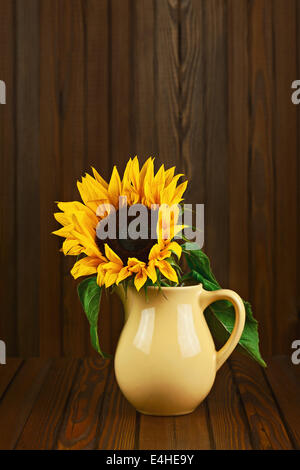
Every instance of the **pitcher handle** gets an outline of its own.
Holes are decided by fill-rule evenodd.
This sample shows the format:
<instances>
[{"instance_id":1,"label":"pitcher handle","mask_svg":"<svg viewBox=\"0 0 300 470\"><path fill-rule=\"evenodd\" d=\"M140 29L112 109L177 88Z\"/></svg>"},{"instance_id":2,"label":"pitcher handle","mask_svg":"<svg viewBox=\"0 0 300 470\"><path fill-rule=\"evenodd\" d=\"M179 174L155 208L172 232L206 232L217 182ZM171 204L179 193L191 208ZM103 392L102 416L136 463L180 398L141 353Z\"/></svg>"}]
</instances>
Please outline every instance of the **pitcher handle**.
<instances>
[{"instance_id":1,"label":"pitcher handle","mask_svg":"<svg viewBox=\"0 0 300 470\"><path fill-rule=\"evenodd\" d=\"M203 289L201 293L202 307L204 309L214 302L220 300L228 300L233 304L235 312L235 322L233 330L229 338L223 347L217 352L216 361L216 370L218 370L224 363L233 351L237 345L242 334L244 328L245 322L245 308L242 300L238 294L231 290L227 289L222 289L214 291L207 291Z\"/></svg>"}]
</instances>

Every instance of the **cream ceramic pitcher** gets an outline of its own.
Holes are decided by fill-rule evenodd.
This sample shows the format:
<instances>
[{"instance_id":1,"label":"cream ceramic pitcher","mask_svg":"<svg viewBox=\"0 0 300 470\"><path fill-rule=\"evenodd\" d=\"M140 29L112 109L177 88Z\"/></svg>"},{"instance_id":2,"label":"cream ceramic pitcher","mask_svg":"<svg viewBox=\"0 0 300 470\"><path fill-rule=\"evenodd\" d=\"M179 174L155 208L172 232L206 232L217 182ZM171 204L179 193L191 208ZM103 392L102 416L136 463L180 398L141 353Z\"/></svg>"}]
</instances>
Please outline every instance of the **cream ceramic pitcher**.
<instances>
[{"instance_id":1,"label":"cream ceramic pitcher","mask_svg":"<svg viewBox=\"0 0 300 470\"><path fill-rule=\"evenodd\" d=\"M181 287L163 287L160 292L156 287L148 287L148 301L143 291L139 293L133 288L129 288L126 297L123 291L121 295L125 311L125 324L118 343L115 358L115 374L120 388L127 399L140 413L152 415L181 415L191 413L209 393L214 382L216 373L235 348L241 336L245 321L245 310L242 300L235 292L228 290L206 291L201 285ZM233 303L236 315L235 326L229 339L221 349L217 352L203 313L206 307L213 302L226 299Z\"/></svg>"}]
</instances>

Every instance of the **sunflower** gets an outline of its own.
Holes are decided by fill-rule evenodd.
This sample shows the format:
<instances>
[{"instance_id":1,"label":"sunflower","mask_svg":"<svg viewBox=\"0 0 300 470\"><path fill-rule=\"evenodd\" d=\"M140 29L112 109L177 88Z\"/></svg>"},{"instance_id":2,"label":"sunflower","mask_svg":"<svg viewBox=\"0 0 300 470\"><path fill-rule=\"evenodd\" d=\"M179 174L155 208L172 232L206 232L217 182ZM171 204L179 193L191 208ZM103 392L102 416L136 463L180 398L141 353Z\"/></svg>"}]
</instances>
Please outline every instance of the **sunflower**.
<instances>
[{"instance_id":1,"label":"sunflower","mask_svg":"<svg viewBox=\"0 0 300 470\"><path fill-rule=\"evenodd\" d=\"M178 223L179 211L178 206L187 187L187 181L178 184L182 174L175 175L175 167L166 170L163 164L155 174L154 167L154 158L149 158L141 168L137 157L128 161L122 179L114 166L109 183L105 181L96 170L92 168L93 176L87 173L77 185L82 201L66 202L57 202L58 208L61 212L54 213L55 218L63 227L52 233L65 238L61 249L65 255L71 255L79 257L70 271L74 278L96 274L98 285L108 287L132 280L138 291L147 283L158 285L162 278L177 284L178 280L174 255L179 259L181 255L181 247L174 239L175 235L184 227ZM125 204L126 208L142 203L147 209L148 221L156 220L156 237L151 236L149 230L147 238L139 238L135 240L118 236L121 229L118 214ZM100 221L106 220L115 215L117 236L102 240L97 235L97 227ZM130 223L132 216L127 218Z\"/></svg>"}]
</instances>

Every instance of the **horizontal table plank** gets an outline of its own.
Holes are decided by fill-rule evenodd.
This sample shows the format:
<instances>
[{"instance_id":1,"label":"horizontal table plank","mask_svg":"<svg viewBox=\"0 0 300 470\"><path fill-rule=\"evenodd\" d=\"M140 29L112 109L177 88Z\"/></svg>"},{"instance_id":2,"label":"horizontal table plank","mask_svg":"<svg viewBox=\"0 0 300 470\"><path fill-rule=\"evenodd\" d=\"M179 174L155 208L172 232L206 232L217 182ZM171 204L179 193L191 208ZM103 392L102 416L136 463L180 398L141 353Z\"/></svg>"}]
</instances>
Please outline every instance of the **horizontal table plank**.
<instances>
[{"instance_id":1,"label":"horizontal table plank","mask_svg":"<svg viewBox=\"0 0 300 470\"><path fill-rule=\"evenodd\" d=\"M78 365L78 359L68 359L64 358L54 360L51 366L38 396L35 402L28 419L17 442L16 449L53 449L56 441L57 435L63 416L64 411L72 386Z\"/></svg>"},{"instance_id":2,"label":"horizontal table plank","mask_svg":"<svg viewBox=\"0 0 300 470\"><path fill-rule=\"evenodd\" d=\"M6 431L0 433L0 450L9 450L14 448L25 424L30 414L43 383L50 366L51 360L46 361L38 358L33 358L25 361L19 372L15 377L0 403L0 429Z\"/></svg>"},{"instance_id":3,"label":"horizontal table plank","mask_svg":"<svg viewBox=\"0 0 300 470\"><path fill-rule=\"evenodd\" d=\"M252 444L254 449L261 450L267 450L272 449L276 450L285 449L292 449L293 447L281 418L280 414L269 387L266 381L261 367L252 360L240 355L235 355L231 360L233 371L250 427Z\"/></svg>"},{"instance_id":4,"label":"horizontal table plank","mask_svg":"<svg viewBox=\"0 0 300 470\"><path fill-rule=\"evenodd\" d=\"M94 449L98 441L97 432L101 410L110 362L99 357L87 358L83 360L75 383L72 392L59 434L57 444L58 449L80 450L81 449Z\"/></svg>"},{"instance_id":5,"label":"horizontal table plank","mask_svg":"<svg viewBox=\"0 0 300 470\"><path fill-rule=\"evenodd\" d=\"M271 386L285 423L290 437L296 449L300 449L300 365L296 365L292 364L290 357L282 356L274 358L270 361L265 373Z\"/></svg>"},{"instance_id":6,"label":"horizontal table plank","mask_svg":"<svg viewBox=\"0 0 300 470\"><path fill-rule=\"evenodd\" d=\"M210 450L213 446L210 435L209 426L207 419L207 408L206 403L204 400L192 414L175 417L175 433L176 449L195 450Z\"/></svg>"},{"instance_id":7,"label":"horizontal table plank","mask_svg":"<svg viewBox=\"0 0 300 470\"><path fill-rule=\"evenodd\" d=\"M233 375L228 363L225 363L217 373L215 383L207 399L209 411L209 419L211 424L214 442L214 447L218 450L223 450L230 449L234 450L238 449L243 450L248 449L252 449L250 438L250 433L248 421L244 412L233 376Z\"/></svg>"},{"instance_id":8,"label":"horizontal table plank","mask_svg":"<svg viewBox=\"0 0 300 470\"><path fill-rule=\"evenodd\" d=\"M103 404L99 418L99 426L97 430L97 439L99 439L97 447L99 449L115 450L120 449L130 450L135 448L136 434L136 410L130 405L121 392L116 382L113 366L113 362L111 362Z\"/></svg>"},{"instance_id":9,"label":"horizontal table plank","mask_svg":"<svg viewBox=\"0 0 300 470\"><path fill-rule=\"evenodd\" d=\"M16 358L8 358L6 364L4 365L0 365L0 399L1 399L12 380L23 362L22 359Z\"/></svg>"},{"instance_id":10,"label":"horizontal table plank","mask_svg":"<svg viewBox=\"0 0 300 470\"><path fill-rule=\"evenodd\" d=\"M207 419L207 413L204 401L194 412L187 415L172 417L165 417L151 416L139 414L139 425L138 448L144 450L154 450L158 449L164 450L193 449L206 450L212 447Z\"/></svg>"},{"instance_id":11,"label":"horizontal table plank","mask_svg":"<svg viewBox=\"0 0 300 470\"><path fill-rule=\"evenodd\" d=\"M141 415L129 404L119 389L115 379L113 362L96 357L81 359L64 358L53 360L37 359L9 359L7 364L0 367L0 429L6 432L0 432L0 449L120 449L187 449L283 449L300 448L300 368L291 363L290 358L278 357L270 360L265 371L252 361L237 354L218 371L215 383L208 397L192 414L175 417L158 417Z\"/></svg>"},{"instance_id":12,"label":"horizontal table plank","mask_svg":"<svg viewBox=\"0 0 300 470\"><path fill-rule=\"evenodd\" d=\"M138 448L142 450L173 450L177 448L176 438L175 431L175 417L167 417L151 416L139 414L139 425Z\"/></svg>"}]
</instances>

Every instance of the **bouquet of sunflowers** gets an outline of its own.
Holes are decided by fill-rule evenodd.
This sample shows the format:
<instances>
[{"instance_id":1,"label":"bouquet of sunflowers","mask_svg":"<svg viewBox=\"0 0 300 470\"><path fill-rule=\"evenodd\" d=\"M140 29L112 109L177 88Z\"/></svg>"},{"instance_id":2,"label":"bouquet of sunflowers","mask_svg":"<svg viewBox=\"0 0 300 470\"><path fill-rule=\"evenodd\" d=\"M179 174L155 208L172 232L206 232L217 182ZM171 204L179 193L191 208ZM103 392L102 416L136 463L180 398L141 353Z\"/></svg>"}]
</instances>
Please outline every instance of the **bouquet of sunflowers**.
<instances>
[{"instance_id":1,"label":"bouquet of sunflowers","mask_svg":"<svg viewBox=\"0 0 300 470\"><path fill-rule=\"evenodd\" d=\"M90 324L91 344L101 355L105 356L100 347L97 329L102 289L106 288L110 291L121 288L126 293L128 286L134 287L138 292L142 289L147 297L147 286L157 286L158 290L165 286L174 287L202 283L205 290L215 290L221 288L211 270L209 259L196 243L189 241L183 233L186 226L182 224L183 202L183 195L187 187L187 181L178 183L183 174L175 174L175 167L166 170L163 164L155 174L153 158L149 158L140 169L138 157L128 160L122 179L114 166L109 183L105 181L93 167L93 176L87 173L77 185L82 202L57 202L60 212L54 213L55 219L63 226L53 234L65 238L61 250L64 254L77 257L71 272L74 278L86 277L78 286L78 294ZM227 340L233 329L235 320L234 307L227 301L217 301L205 310L206 319L215 340L221 343ZM242 350L265 367L259 351L258 328L249 303L244 301L246 313L246 323L239 345ZM182 257L188 267L187 272L183 272Z\"/></svg>"}]
</instances>

